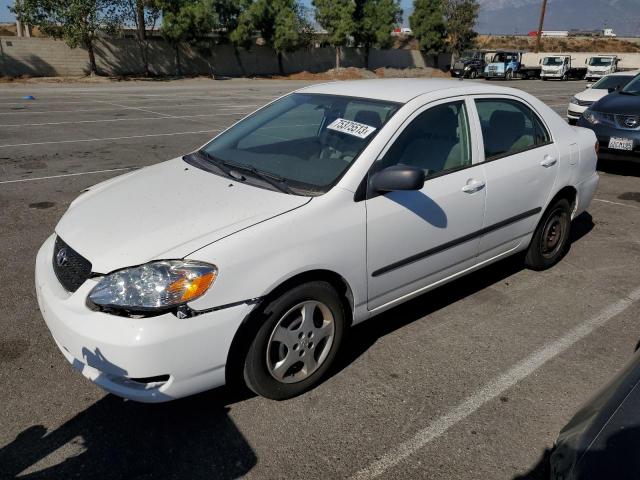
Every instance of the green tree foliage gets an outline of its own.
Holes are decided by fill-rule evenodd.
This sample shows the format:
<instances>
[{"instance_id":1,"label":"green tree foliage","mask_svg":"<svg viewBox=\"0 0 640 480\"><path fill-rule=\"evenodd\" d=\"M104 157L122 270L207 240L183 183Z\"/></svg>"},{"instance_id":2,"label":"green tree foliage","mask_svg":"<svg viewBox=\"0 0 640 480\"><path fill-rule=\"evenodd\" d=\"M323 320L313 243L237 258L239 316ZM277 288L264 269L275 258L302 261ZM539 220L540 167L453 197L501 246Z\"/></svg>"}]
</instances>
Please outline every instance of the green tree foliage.
<instances>
[{"instance_id":1,"label":"green tree foliage","mask_svg":"<svg viewBox=\"0 0 640 480\"><path fill-rule=\"evenodd\" d=\"M88 51L91 74L98 74L94 51L95 41L99 32L113 35L117 30L120 19L117 12L117 4L110 0L23 0L10 9L23 22L33 26L37 26L43 33L54 38L63 39L70 48L82 47Z\"/></svg>"},{"instance_id":2,"label":"green tree foliage","mask_svg":"<svg viewBox=\"0 0 640 480\"><path fill-rule=\"evenodd\" d=\"M354 38L356 43L363 46L365 50L365 65L368 69L369 63L369 54L371 47L386 48L390 48L393 42L391 35L394 27L402 21L402 11L399 0L356 0L355 5L354 18L356 27L354 33Z\"/></svg>"},{"instance_id":3,"label":"green tree foliage","mask_svg":"<svg viewBox=\"0 0 640 480\"><path fill-rule=\"evenodd\" d=\"M420 49L429 54L434 55L443 52L446 44L446 28L444 18L444 0L414 0L414 10L410 18L410 26L414 35L420 44Z\"/></svg>"},{"instance_id":4,"label":"green tree foliage","mask_svg":"<svg viewBox=\"0 0 640 480\"><path fill-rule=\"evenodd\" d=\"M336 69L340 68L340 59L341 47L345 46L356 31L356 23L354 16L356 6L354 0L313 0L312 2L315 9L315 17L317 22L327 31L329 43L335 48L336 54Z\"/></svg>"},{"instance_id":5,"label":"green tree foliage","mask_svg":"<svg viewBox=\"0 0 640 480\"><path fill-rule=\"evenodd\" d=\"M211 36L219 24L219 18L215 8L215 0L155 0L154 5L162 11L162 34L165 39L174 46L176 70L177 75L182 75L182 71L180 55L180 43L185 42L195 44L207 36Z\"/></svg>"},{"instance_id":6,"label":"green tree foliage","mask_svg":"<svg viewBox=\"0 0 640 480\"><path fill-rule=\"evenodd\" d=\"M255 0L239 16L237 28L231 34L231 39L238 45L248 48L252 45L254 32L258 32L264 41L277 52L279 68L283 73L282 53L293 51L308 43L310 27L305 17L303 7L295 0Z\"/></svg>"},{"instance_id":7,"label":"green tree foliage","mask_svg":"<svg viewBox=\"0 0 640 480\"><path fill-rule=\"evenodd\" d=\"M480 6L477 0L446 0L445 9L445 18L449 45L453 53L459 54L463 51L473 47L477 34L474 29L478 16Z\"/></svg>"}]
</instances>

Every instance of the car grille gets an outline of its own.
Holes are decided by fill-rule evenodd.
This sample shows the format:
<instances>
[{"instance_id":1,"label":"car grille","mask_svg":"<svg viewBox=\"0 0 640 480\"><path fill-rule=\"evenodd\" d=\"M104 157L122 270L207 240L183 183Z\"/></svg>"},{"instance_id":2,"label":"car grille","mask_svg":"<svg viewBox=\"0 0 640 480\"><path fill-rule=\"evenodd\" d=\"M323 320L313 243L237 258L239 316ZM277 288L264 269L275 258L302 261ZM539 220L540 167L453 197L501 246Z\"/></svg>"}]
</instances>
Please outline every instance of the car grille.
<instances>
[{"instance_id":1,"label":"car grille","mask_svg":"<svg viewBox=\"0 0 640 480\"><path fill-rule=\"evenodd\" d=\"M640 129L640 116L634 115L615 115L616 122L619 127L623 129L632 130L636 130Z\"/></svg>"},{"instance_id":2,"label":"car grille","mask_svg":"<svg viewBox=\"0 0 640 480\"><path fill-rule=\"evenodd\" d=\"M52 261L55 275L66 290L70 292L75 292L89 277L91 273L92 267L91 263L68 245L59 237L56 237Z\"/></svg>"},{"instance_id":3,"label":"car grille","mask_svg":"<svg viewBox=\"0 0 640 480\"><path fill-rule=\"evenodd\" d=\"M454 64L454 68L458 70L464 69L465 64L461 62L457 62Z\"/></svg>"}]
</instances>

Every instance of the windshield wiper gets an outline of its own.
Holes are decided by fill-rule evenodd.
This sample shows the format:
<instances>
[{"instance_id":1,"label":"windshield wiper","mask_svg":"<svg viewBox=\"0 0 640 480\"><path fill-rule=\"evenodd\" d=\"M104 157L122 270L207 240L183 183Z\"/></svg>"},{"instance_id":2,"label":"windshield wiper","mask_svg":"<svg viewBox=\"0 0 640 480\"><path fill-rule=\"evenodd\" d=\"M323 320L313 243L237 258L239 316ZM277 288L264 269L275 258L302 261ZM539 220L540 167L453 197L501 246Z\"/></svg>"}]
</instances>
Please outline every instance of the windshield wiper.
<instances>
[{"instance_id":1,"label":"windshield wiper","mask_svg":"<svg viewBox=\"0 0 640 480\"><path fill-rule=\"evenodd\" d=\"M237 175L240 172L234 172L235 169L247 172L267 183L278 190L284 193L293 194L293 190L287 185L285 180L281 177L263 172L250 165L239 164L223 160L212 155L204 150L200 150L200 152L227 176L238 181L244 181L244 178Z\"/></svg>"},{"instance_id":2,"label":"windshield wiper","mask_svg":"<svg viewBox=\"0 0 640 480\"><path fill-rule=\"evenodd\" d=\"M253 166L244 164L239 164L221 160L225 166L239 170L248 172L262 180L282 192L290 194L293 193L292 189L288 186L283 178L276 175L264 172L259 170Z\"/></svg>"}]
</instances>

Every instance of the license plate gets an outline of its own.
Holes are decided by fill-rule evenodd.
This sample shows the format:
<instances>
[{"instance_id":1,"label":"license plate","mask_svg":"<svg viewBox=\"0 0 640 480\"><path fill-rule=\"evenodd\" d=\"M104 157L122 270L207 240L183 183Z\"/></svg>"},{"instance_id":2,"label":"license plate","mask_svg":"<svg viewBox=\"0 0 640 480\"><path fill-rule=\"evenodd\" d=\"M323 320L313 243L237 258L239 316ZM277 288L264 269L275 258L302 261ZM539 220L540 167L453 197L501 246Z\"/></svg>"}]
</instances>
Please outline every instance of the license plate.
<instances>
[{"instance_id":1,"label":"license plate","mask_svg":"<svg viewBox=\"0 0 640 480\"><path fill-rule=\"evenodd\" d=\"M608 148L613 149L621 150L632 151L634 146L634 142L633 139L622 138L618 137L611 137L609 141Z\"/></svg>"}]
</instances>

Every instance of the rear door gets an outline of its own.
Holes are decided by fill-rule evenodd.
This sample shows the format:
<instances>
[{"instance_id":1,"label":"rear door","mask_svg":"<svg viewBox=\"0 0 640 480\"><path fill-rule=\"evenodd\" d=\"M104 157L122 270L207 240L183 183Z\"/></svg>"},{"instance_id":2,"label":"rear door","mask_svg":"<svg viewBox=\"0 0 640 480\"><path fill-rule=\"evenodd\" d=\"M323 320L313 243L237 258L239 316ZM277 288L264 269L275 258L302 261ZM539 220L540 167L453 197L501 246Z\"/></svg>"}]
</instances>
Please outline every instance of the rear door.
<instances>
[{"instance_id":1,"label":"rear door","mask_svg":"<svg viewBox=\"0 0 640 480\"><path fill-rule=\"evenodd\" d=\"M515 97L501 96L487 96L473 98L482 135L484 155L483 165L487 183L486 206L483 229L485 233L480 242L479 262L516 249L535 228L555 183L558 170L558 149L541 117L527 104Z\"/></svg>"}]
</instances>

